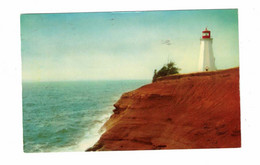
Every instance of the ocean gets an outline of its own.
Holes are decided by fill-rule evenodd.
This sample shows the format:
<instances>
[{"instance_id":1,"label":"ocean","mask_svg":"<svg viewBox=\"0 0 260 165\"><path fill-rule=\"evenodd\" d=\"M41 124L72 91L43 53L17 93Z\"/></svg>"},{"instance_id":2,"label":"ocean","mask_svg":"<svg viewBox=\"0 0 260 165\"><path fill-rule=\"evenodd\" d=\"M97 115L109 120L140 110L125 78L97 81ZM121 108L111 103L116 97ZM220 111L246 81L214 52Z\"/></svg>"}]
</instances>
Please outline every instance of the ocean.
<instances>
[{"instance_id":1,"label":"ocean","mask_svg":"<svg viewBox=\"0 0 260 165\"><path fill-rule=\"evenodd\" d=\"M48 82L23 82L23 132L24 152L57 152L84 151L95 143L100 137L104 130L101 129L102 125L107 121L113 112L113 105L120 97L124 93L138 88L152 81L148 80L121 80L119 81L94 81Z\"/></svg>"}]
</instances>

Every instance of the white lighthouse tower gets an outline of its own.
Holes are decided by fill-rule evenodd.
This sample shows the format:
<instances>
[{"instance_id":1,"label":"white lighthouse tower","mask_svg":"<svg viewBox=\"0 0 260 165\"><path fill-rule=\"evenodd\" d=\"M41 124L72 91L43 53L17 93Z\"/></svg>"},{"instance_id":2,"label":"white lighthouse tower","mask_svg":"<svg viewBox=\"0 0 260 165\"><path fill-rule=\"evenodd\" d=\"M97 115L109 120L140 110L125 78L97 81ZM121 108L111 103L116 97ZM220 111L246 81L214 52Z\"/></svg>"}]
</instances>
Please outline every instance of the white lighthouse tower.
<instances>
[{"instance_id":1,"label":"white lighthouse tower","mask_svg":"<svg viewBox=\"0 0 260 165\"><path fill-rule=\"evenodd\" d=\"M213 71L217 70L215 64L215 59L213 55L212 42L213 39L211 37L210 32L207 28L203 31L202 32L202 38L200 40L200 49L199 66L199 71Z\"/></svg>"}]
</instances>

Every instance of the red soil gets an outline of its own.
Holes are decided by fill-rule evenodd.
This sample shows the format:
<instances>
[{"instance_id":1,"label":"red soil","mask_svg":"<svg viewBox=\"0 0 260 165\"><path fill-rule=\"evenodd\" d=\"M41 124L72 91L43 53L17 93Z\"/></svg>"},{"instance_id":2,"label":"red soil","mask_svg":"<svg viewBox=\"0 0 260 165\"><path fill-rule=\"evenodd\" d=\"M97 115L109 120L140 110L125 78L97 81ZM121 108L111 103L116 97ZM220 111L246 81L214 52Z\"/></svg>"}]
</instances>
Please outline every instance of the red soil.
<instances>
[{"instance_id":1,"label":"red soil","mask_svg":"<svg viewBox=\"0 0 260 165\"><path fill-rule=\"evenodd\" d=\"M130 92L123 94L120 99L115 105L114 113L104 126L106 131L92 148L87 151L110 150L141 150L164 149L181 149L204 148L226 148L241 147L240 122L240 108L239 85L239 68L235 68L221 71L197 73L182 75L170 76L159 79L154 83L149 84Z\"/></svg>"}]
</instances>

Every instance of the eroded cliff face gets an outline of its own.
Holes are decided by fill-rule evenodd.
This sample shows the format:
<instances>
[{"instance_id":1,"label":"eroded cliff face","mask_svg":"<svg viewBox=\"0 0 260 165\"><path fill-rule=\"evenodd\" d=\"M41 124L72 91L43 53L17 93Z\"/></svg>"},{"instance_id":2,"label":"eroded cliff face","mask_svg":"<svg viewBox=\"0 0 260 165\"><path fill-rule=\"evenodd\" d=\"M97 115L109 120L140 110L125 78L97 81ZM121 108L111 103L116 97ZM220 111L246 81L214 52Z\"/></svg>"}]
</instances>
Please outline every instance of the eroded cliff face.
<instances>
[{"instance_id":1,"label":"eroded cliff face","mask_svg":"<svg viewBox=\"0 0 260 165\"><path fill-rule=\"evenodd\" d=\"M241 146L240 123L240 108L239 85L239 68L213 72L196 73L183 75L170 76L159 79L155 82L144 86L136 90L123 94L115 105L114 113L104 125L106 131L101 137L99 141L91 148L87 151L112 150L142 150L165 149L181 149L204 148L232 148Z\"/></svg>"}]
</instances>

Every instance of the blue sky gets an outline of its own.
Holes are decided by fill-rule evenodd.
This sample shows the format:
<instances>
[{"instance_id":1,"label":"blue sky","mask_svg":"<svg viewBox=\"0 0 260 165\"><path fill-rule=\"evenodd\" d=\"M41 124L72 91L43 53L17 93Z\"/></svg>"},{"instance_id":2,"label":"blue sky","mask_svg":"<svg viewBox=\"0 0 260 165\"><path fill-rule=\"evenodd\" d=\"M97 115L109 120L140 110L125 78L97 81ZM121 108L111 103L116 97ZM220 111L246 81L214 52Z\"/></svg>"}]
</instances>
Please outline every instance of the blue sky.
<instances>
[{"instance_id":1,"label":"blue sky","mask_svg":"<svg viewBox=\"0 0 260 165\"><path fill-rule=\"evenodd\" d=\"M198 66L199 52L201 32L207 27L212 32L213 42L213 49L216 60L216 65L218 69L224 69L239 66L238 31L238 19L237 10L223 10L190 10L135 12L115 12L93 13L43 14L25 14L21 15L21 31L22 73L23 81L50 81L83 80L109 80L132 79L152 79L154 69L160 69L169 60L174 61L181 70L181 73L198 72Z\"/></svg>"}]
</instances>

